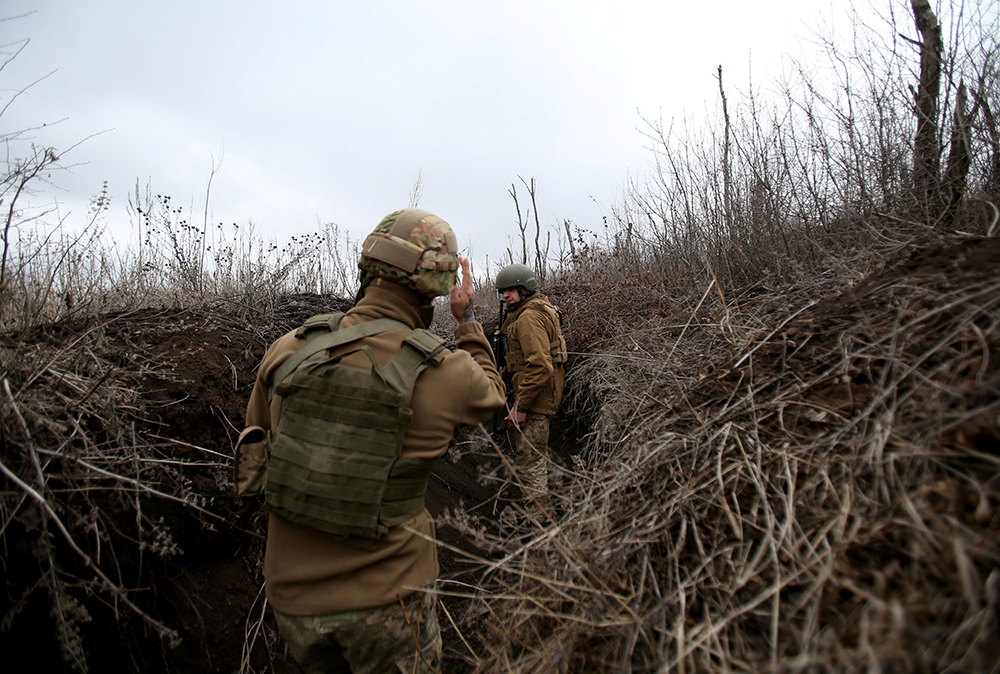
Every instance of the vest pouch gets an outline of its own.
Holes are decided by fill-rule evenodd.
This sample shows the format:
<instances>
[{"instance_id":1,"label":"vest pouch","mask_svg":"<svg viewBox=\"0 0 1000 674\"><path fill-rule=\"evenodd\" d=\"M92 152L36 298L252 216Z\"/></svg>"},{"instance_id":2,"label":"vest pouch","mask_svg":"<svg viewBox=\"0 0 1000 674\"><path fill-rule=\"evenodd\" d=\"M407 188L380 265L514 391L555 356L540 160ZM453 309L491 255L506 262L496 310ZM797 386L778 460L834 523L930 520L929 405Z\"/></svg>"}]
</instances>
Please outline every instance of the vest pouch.
<instances>
[{"instance_id":1,"label":"vest pouch","mask_svg":"<svg viewBox=\"0 0 1000 674\"><path fill-rule=\"evenodd\" d=\"M235 447L234 478L237 496L241 497L250 496L259 496L264 489L267 476L267 468L270 451L270 436L262 427L254 426L245 429L241 434Z\"/></svg>"}]
</instances>

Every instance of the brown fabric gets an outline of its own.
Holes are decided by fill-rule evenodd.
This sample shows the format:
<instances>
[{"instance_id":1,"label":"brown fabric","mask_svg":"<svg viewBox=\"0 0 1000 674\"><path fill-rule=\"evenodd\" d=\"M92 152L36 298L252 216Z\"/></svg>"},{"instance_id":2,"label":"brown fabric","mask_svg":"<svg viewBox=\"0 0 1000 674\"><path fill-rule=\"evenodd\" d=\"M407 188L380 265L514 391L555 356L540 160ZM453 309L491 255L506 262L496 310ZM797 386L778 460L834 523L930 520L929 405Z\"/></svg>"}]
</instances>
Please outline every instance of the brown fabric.
<instances>
[{"instance_id":1,"label":"brown fabric","mask_svg":"<svg viewBox=\"0 0 1000 674\"><path fill-rule=\"evenodd\" d=\"M426 511L414 520L394 528L380 540L341 538L270 515L265 560L266 595L273 608L290 615L321 615L386 605L434 581L438 573L433 521ZM405 432L402 456L436 459L445 453L457 427L484 422L504 406L504 390L487 340L479 323L464 323L454 331L458 352L448 352L442 365L426 369L417 380L412 399L413 419ZM376 279L368 288L364 298L342 319L341 328L384 317L393 318L413 327L421 327L419 298L413 291L385 279ZM277 420L282 398L276 395L269 405L267 399L274 370L304 343L291 332L278 339L263 357L248 407L246 424L270 430ZM396 355L409 330L396 330L365 339L381 365ZM347 356L343 363L367 369L371 363L363 353Z\"/></svg>"},{"instance_id":2,"label":"brown fabric","mask_svg":"<svg viewBox=\"0 0 1000 674\"><path fill-rule=\"evenodd\" d=\"M556 415L562 397L564 381L564 367L562 363L554 362L552 344L564 344L558 322L552 318L555 312L548 300L541 294L535 293L523 301L519 307L505 320L502 330L506 335L508 348L507 367L512 374L511 383L518 410L548 415ZM565 350L555 358L564 359Z\"/></svg>"}]
</instances>

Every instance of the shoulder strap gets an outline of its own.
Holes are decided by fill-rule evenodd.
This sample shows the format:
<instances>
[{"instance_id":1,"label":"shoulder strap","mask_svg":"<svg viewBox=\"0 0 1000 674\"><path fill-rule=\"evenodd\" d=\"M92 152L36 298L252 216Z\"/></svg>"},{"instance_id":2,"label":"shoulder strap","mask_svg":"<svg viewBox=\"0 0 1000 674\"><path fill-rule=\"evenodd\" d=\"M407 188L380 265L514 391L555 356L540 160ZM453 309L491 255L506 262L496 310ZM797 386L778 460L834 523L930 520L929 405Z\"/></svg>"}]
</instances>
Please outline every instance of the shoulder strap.
<instances>
[{"instance_id":1,"label":"shoulder strap","mask_svg":"<svg viewBox=\"0 0 1000 674\"><path fill-rule=\"evenodd\" d=\"M383 376L398 390L408 391L412 394L413 384L417 377L426 367L439 365L444 359L443 351L445 344L444 340L425 329L415 329L402 341L402 347L393 359L382 370Z\"/></svg>"},{"instance_id":2,"label":"shoulder strap","mask_svg":"<svg viewBox=\"0 0 1000 674\"><path fill-rule=\"evenodd\" d=\"M366 322L341 330L335 329L339 322L339 317L332 326L332 331L324 334L307 335L305 344L277 368L272 378L272 389L294 371L305 360L318 352L383 332L398 329L410 329L405 323L388 318L384 318Z\"/></svg>"},{"instance_id":3,"label":"shoulder strap","mask_svg":"<svg viewBox=\"0 0 1000 674\"><path fill-rule=\"evenodd\" d=\"M304 324L297 329L295 333L296 338L305 339L308 334L318 329L323 329L327 331L331 331L336 330L341 320L345 314L342 312L323 314L313 316L307 319Z\"/></svg>"}]
</instances>

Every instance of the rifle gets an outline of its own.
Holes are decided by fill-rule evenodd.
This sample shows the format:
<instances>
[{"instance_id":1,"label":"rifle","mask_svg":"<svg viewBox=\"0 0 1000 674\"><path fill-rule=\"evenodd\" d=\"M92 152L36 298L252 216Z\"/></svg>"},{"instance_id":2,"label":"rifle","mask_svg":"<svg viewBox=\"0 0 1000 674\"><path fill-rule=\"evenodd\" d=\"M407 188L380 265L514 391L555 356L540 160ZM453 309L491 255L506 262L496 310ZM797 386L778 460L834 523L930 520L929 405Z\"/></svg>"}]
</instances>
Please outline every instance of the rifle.
<instances>
[{"instance_id":1,"label":"rifle","mask_svg":"<svg viewBox=\"0 0 1000 674\"><path fill-rule=\"evenodd\" d=\"M506 349L507 345L505 336L501 332L503 322L505 306L501 299L497 325L493 336L492 345L498 370L505 366Z\"/></svg>"},{"instance_id":2,"label":"rifle","mask_svg":"<svg viewBox=\"0 0 1000 674\"><path fill-rule=\"evenodd\" d=\"M501 298L496 329L494 333L491 346L492 346L497 367L501 374L501 377L507 387L508 404L511 395L510 386L510 378L509 374L505 373L506 362L507 342L506 337L501 331L503 324L505 309L505 305ZM494 434L503 428L501 425L506 415L506 410L496 413L492 420L492 427Z\"/></svg>"}]
</instances>

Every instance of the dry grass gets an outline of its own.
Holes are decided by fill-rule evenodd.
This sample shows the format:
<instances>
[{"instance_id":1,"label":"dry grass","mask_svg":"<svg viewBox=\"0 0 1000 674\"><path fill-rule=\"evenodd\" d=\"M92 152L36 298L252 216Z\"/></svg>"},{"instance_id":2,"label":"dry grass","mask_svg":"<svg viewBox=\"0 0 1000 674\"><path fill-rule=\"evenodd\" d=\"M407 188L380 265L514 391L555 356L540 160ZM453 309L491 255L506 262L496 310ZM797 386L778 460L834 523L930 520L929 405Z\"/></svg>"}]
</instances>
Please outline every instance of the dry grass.
<instances>
[{"instance_id":1,"label":"dry grass","mask_svg":"<svg viewBox=\"0 0 1000 674\"><path fill-rule=\"evenodd\" d=\"M5 633L30 620L31 606L48 603L56 640L68 669L87 672L97 644L85 645L87 624L116 625L123 635L120 656L149 635L158 635L166 648L174 647L193 628L163 606L179 572L172 564L210 546L227 545L234 534L243 546L262 548L258 522L247 518L247 506L232 497L230 440L242 427L240 393L249 391L255 366L268 343L312 315L333 309L336 303L317 296L284 296L279 308L266 301L252 307L221 298L183 310L151 309L105 316L99 321L65 321L0 336L0 468L5 486L0 503L0 543L4 548L4 586L10 598L2 627ZM200 597L188 599L196 616Z\"/></svg>"},{"instance_id":2,"label":"dry grass","mask_svg":"<svg viewBox=\"0 0 1000 674\"><path fill-rule=\"evenodd\" d=\"M678 671L994 671L998 664L1000 484L1000 371L995 350L1000 342L1000 281L968 267L961 273L910 272L880 277L835 300L822 285L741 302L703 301L691 312L621 327L616 348L579 359L573 374L600 394L600 415L583 460L558 475L557 505L551 514L502 522L498 531L461 523L482 547L494 548L500 561L484 562L464 628L474 641L468 661L477 672Z\"/></svg>"},{"instance_id":3,"label":"dry grass","mask_svg":"<svg viewBox=\"0 0 1000 674\"><path fill-rule=\"evenodd\" d=\"M913 53L896 40L908 8L891 16L888 33L858 25L849 49L821 40L832 69L814 80L812 64L796 67L775 101L752 90L692 137L661 121L647 124L653 171L643 183L631 180L602 223L562 223L554 261L548 258L550 235L536 237L534 265L548 268L543 289L562 310L571 357L564 422L584 435L555 471L551 509L516 503L490 522L456 514L449 519L485 556L470 558L442 617L463 663L476 672L1000 671L1000 418L1000 288L994 240L970 238L919 265L872 277L883 261L944 229L911 209ZM246 227L209 225L148 190L129 199L128 214L140 242L136 251L110 247L99 230L109 209L106 188L96 196L82 233L71 235L47 213L14 208L21 187L58 162L57 152L37 147L24 163L8 163L0 191L9 194L0 277L0 535L6 595L3 637L44 600L31 625L51 625L66 668L82 672L105 649L106 625L122 635L120 667L146 671L169 661L154 634L170 645L187 629L187 657L208 669L232 621L178 591L186 575L164 562L211 543L247 559L246 610L234 642L241 671L274 670L276 638L258 596L260 513L232 504L229 453L256 364L267 343L311 315L339 307L294 293L353 293L357 244L335 225L278 247ZM997 109L996 15L974 5L951 19L949 81L938 122L948 129L955 82L976 82L976 110ZM990 235L998 231L996 120L970 111L972 166L953 229ZM517 211L524 259L530 218L540 230L532 179L529 212ZM499 306L487 283L478 315L491 333ZM211 576L189 587L208 591L230 579ZM448 311L441 305L435 328L449 334ZM501 487L513 468L483 476ZM971 265L964 250L992 251ZM89 648L84 634L99 624Z\"/></svg>"}]
</instances>

